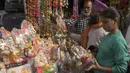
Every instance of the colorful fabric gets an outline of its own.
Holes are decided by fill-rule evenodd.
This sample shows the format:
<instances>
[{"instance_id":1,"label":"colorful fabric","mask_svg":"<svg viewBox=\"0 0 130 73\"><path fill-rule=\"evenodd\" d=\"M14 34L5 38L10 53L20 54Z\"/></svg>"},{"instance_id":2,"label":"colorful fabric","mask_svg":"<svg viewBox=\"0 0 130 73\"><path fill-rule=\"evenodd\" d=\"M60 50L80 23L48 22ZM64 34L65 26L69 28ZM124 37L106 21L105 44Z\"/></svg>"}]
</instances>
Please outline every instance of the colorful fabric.
<instances>
[{"instance_id":1,"label":"colorful fabric","mask_svg":"<svg viewBox=\"0 0 130 73\"><path fill-rule=\"evenodd\" d=\"M100 65L104 67L111 68L112 68L112 73L126 73L128 64L128 62L130 59L129 55L128 54L128 47L126 42L120 31L114 34L109 34L105 36L101 43L100 43L98 52L96 58L99 64ZM106 72L100 71L95 71L95 73L104 73Z\"/></svg>"}]
</instances>

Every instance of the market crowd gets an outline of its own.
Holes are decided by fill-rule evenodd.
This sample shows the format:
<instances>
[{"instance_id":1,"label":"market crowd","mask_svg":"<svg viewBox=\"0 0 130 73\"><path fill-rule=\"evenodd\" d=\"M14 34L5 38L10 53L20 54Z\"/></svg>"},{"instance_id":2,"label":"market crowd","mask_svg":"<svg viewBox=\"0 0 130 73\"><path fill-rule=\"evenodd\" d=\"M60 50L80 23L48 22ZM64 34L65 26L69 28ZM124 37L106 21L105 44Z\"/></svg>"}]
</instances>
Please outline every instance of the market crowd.
<instances>
[{"instance_id":1,"label":"market crowd","mask_svg":"<svg viewBox=\"0 0 130 73\"><path fill-rule=\"evenodd\" d=\"M128 16L127 21L127 28L120 27L121 23L120 21L121 17L119 10L114 7L110 7L103 3L99 0L95 0L94 3L90 0L84 0L84 5L82 10L77 19L75 19L71 18L66 21L66 24L68 28L69 32L69 36L80 44L83 48L91 50L91 51L95 54L96 60L95 64L86 69L86 72L99 73L130 73L129 68L130 56L130 24L130 6L129 6L129 11L127 15ZM122 28L126 30L125 32L121 30ZM130 1L129 2L128 6L129 4L130 5Z\"/></svg>"}]
</instances>

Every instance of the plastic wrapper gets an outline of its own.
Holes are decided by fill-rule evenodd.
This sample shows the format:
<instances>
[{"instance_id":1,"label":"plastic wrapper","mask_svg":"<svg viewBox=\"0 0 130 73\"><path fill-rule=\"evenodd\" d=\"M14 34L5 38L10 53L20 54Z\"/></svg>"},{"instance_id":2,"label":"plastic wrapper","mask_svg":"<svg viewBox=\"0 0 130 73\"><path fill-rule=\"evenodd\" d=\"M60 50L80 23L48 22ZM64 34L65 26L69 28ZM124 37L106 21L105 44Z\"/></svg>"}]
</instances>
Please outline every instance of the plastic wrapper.
<instances>
[{"instance_id":1,"label":"plastic wrapper","mask_svg":"<svg viewBox=\"0 0 130 73\"><path fill-rule=\"evenodd\" d=\"M39 37L35 37L34 41L33 42L33 49L35 54L37 54L40 50L40 38ZM43 43L43 45L44 45L44 44Z\"/></svg>"},{"instance_id":2,"label":"plastic wrapper","mask_svg":"<svg viewBox=\"0 0 130 73\"><path fill-rule=\"evenodd\" d=\"M18 46L22 49L26 48L25 47L25 43L27 42L27 38L22 34L21 30L14 28L13 29L11 32L12 35L10 36L12 36L14 40L16 45L20 45Z\"/></svg>"},{"instance_id":3,"label":"plastic wrapper","mask_svg":"<svg viewBox=\"0 0 130 73\"><path fill-rule=\"evenodd\" d=\"M36 34L36 32L32 24L29 22L25 20L23 20L21 26L21 30L23 33L28 39L29 40L31 40L32 41Z\"/></svg>"},{"instance_id":4,"label":"plastic wrapper","mask_svg":"<svg viewBox=\"0 0 130 73\"><path fill-rule=\"evenodd\" d=\"M56 54L56 51L53 51L55 49L57 48L57 45L54 45L51 39L40 39L39 41L37 41L37 46L39 46L39 49L37 49L37 47L34 48L36 49L37 53L35 53L36 54L36 58L35 58L35 65L36 67L41 67L44 66L45 64L50 64L50 65L53 65L56 61L57 58L54 58L54 57L56 57L57 54ZM50 58L53 57L53 59ZM53 56L50 56L53 55ZM36 45L35 45L36 46ZM53 52L52 51L53 51Z\"/></svg>"},{"instance_id":5,"label":"plastic wrapper","mask_svg":"<svg viewBox=\"0 0 130 73\"><path fill-rule=\"evenodd\" d=\"M47 58L41 50L36 56L35 59L35 67L43 67L44 65L48 63Z\"/></svg>"},{"instance_id":6,"label":"plastic wrapper","mask_svg":"<svg viewBox=\"0 0 130 73\"><path fill-rule=\"evenodd\" d=\"M34 53L34 49L32 44L33 43L29 41L25 44L26 46L26 48L24 50L24 55L27 57L33 58L35 54Z\"/></svg>"},{"instance_id":7,"label":"plastic wrapper","mask_svg":"<svg viewBox=\"0 0 130 73\"><path fill-rule=\"evenodd\" d=\"M86 50L82 48L83 47L76 45L78 46L75 45L71 47L73 48L71 50L76 57L77 59L81 59L83 57L87 55L87 54Z\"/></svg>"},{"instance_id":8,"label":"plastic wrapper","mask_svg":"<svg viewBox=\"0 0 130 73\"><path fill-rule=\"evenodd\" d=\"M10 36L10 32L8 31L3 27L0 28L1 34L3 39L5 39Z\"/></svg>"},{"instance_id":9,"label":"plastic wrapper","mask_svg":"<svg viewBox=\"0 0 130 73\"><path fill-rule=\"evenodd\" d=\"M66 24L65 26L65 21L63 20L61 16L58 16L56 19L58 26L64 31L68 30L67 29Z\"/></svg>"}]
</instances>

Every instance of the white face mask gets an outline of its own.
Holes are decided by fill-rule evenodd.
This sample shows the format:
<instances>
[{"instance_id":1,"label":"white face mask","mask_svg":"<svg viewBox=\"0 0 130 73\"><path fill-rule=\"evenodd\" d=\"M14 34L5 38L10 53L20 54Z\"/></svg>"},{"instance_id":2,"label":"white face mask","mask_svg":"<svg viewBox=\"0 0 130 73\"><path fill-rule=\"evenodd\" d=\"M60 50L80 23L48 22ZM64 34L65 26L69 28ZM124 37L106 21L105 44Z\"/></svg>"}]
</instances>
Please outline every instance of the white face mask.
<instances>
[{"instance_id":1,"label":"white face mask","mask_svg":"<svg viewBox=\"0 0 130 73\"><path fill-rule=\"evenodd\" d=\"M88 16L90 15L91 11L89 13L85 13L83 10L82 14L83 12L83 15Z\"/></svg>"}]
</instances>

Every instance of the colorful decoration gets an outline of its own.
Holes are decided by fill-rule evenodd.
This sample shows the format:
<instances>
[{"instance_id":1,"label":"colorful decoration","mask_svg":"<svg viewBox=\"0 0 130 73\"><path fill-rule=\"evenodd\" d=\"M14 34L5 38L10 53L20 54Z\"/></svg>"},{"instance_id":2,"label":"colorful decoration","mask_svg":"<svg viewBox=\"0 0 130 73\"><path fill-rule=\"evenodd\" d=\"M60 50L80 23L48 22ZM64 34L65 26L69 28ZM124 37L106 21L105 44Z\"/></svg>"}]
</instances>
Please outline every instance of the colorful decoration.
<instances>
[{"instance_id":1,"label":"colorful decoration","mask_svg":"<svg viewBox=\"0 0 130 73\"><path fill-rule=\"evenodd\" d=\"M114 6L119 5L121 0L110 0L110 6Z\"/></svg>"},{"instance_id":2,"label":"colorful decoration","mask_svg":"<svg viewBox=\"0 0 130 73\"><path fill-rule=\"evenodd\" d=\"M25 1L24 5L25 3L25 10L26 20L27 20L35 26L36 26L36 24L37 18L36 20L37 15L36 10L37 9L36 6L37 8L36 1L38 0L34 1L36 0L25 0L24 3Z\"/></svg>"},{"instance_id":3,"label":"colorful decoration","mask_svg":"<svg viewBox=\"0 0 130 73\"><path fill-rule=\"evenodd\" d=\"M73 4L74 2L73 7L73 18L76 19L78 18L78 0L73 0Z\"/></svg>"}]
</instances>

